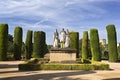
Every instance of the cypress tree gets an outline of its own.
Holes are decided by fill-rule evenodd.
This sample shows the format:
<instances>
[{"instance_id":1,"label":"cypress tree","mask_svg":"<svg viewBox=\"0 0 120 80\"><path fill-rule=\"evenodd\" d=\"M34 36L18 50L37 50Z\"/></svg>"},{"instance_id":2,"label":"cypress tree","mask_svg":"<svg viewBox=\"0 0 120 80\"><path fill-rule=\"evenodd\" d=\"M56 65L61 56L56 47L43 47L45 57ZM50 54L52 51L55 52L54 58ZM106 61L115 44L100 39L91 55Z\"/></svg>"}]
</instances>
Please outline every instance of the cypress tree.
<instances>
[{"instance_id":1,"label":"cypress tree","mask_svg":"<svg viewBox=\"0 0 120 80\"><path fill-rule=\"evenodd\" d=\"M117 46L117 41L116 32L115 25L108 25L107 27L106 25L108 39L108 47L109 57L109 61L112 62L116 62L118 59Z\"/></svg>"},{"instance_id":2,"label":"cypress tree","mask_svg":"<svg viewBox=\"0 0 120 80\"><path fill-rule=\"evenodd\" d=\"M88 59L89 54L88 47L88 31L84 31L83 33L82 46L82 59Z\"/></svg>"},{"instance_id":3,"label":"cypress tree","mask_svg":"<svg viewBox=\"0 0 120 80\"><path fill-rule=\"evenodd\" d=\"M22 43L22 34L23 32L21 27L17 26L16 28L15 26L14 35L14 44L13 42L14 46L14 59L16 60L20 60L21 59L21 55Z\"/></svg>"},{"instance_id":4,"label":"cypress tree","mask_svg":"<svg viewBox=\"0 0 120 80\"><path fill-rule=\"evenodd\" d=\"M45 50L46 46L45 39L46 41L45 36L45 32L41 31L35 31L34 34L34 38L33 51L33 55L31 55L35 58L43 58L46 51L46 48Z\"/></svg>"},{"instance_id":5,"label":"cypress tree","mask_svg":"<svg viewBox=\"0 0 120 80\"><path fill-rule=\"evenodd\" d=\"M98 30L96 29L90 29L90 42L92 55L92 60L95 61L101 61L101 57L100 46L99 39Z\"/></svg>"},{"instance_id":6,"label":"cypress tree","mask_svg":"<svg viewBox=\"0 0 120 80\"><path fill-rule=\"evenodd\" d=\"M0 61L8 60L7 59L7 50L8 46L7 48L8 44L8 24L0 24Z\"/></svg>"},{"instance_id":7,"label":"cypress tree","mask_svg":"<svg viewBox=\"0 0 120 80\"><path fill-rule=\"evenodd\" d=\"M75 49L76 49L76 57L79 58L79 32L70 32L70 48Z\"/></svg>"},{"instance_id":8,"label":"cypress tree","mask_svg":"<svg viewBox=\"0 0 120 80\"><path fill-rule=\"evenodd\" d=\"M26 59L30 59L32 56L31 57L33 48L32 41L32 37L33 31L29 30L28 29L27 34L25 45L26 58Z\"/></svg>"}]
</instances>

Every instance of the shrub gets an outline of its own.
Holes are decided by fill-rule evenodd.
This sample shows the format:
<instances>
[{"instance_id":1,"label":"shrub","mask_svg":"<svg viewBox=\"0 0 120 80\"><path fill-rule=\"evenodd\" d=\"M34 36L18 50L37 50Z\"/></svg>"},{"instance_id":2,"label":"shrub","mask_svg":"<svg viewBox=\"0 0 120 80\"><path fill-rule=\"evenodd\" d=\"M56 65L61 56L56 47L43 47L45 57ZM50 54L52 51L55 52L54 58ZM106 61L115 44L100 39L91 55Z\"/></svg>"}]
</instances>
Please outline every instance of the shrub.
<instances>
[{"instance_id":1,"label":"shrub","mask_svg":"<svg viewBox=\"0 0 120 80\"><path fill-rule=\"evenodd\" d=\"M91 63L91 60L87 59L81 59L81 62L84 63Z\"/></svg>"},{"instance_id":2,"label":"shrub","mask_svg":"<svg viewBox=\"0 0 120 80\"><path fill-rule=\"evenodd\" d=\"M22 34L23 32L21 27L17 26L16 28L15 26L14 35L14 44L13 42L14 46L14 56L15 60L20 60L21 59L21 55L22 41Z\"/></svg>"},{"instance_id":3,"label":"shrub","mask_svg":"<svg viewBox=\"0 0 120 80\"><path fill-rule=\"evenodd\" d=\"M38 31L34 32L34 38L33 51L33 55L31 55L35 58L40 58L44 57L45 54L47 49L45 48L47 48L46 45L46 41L44 40L46 40L45 36L45 32L41 31Z\"/></svg>"},{"instance_id":4,"label":"shrub","mask_svg":"<svg viewBox=\"0 0 120 80\"><path fill-rule=\"evenodd\" d=\"M82 59L85 59L83 60L88 59L89 54L88 47L88 31L84 31L83 33L82 46Z\"/></svg>"},{"instance_id":5,"label":"shrub","mask_svg":"<svg viewBox=\"0 0 120 80\"><path fill-rule=\"evenodd\" d=\"M29 64L34 64L38 62L39 60L35 58L32 58L26 62Z\"/></svg>"},{"instance_id":6,"label":"shrub","mask_svg":"<svg viewBox=\"0 0 120 80\"><path fill-rule=\"evenodd\" d=\"M94 70L94 66L90 64L75 64L77 65L72 65L72 70Z\"/></svg>"},{"instance_id":7,"label":"shrub","mask_svg":"<svg viewBox=\"0 0 120 80\"><path fill-rule=\"evenodd\" d=\"M32 40L32 35L33 31L29 30L27 32L27 36L25 44L25 49L26 55L26 59L30 59L32 56L31 57L33 49Z\"/></svg>"},{"instance_id":8,"label":"shrub","mask_svg":"<svg viewBox=\"0 0 120 80\"><path fill-rule=\"evenodd\" d=\"M97 63L97 61L95 65L95 63L93 64L61 64L63 63L59 64L61 63L55 64L51 64L53 63L47 64L33 64L25 63L26 62L19 64L19 70L108 70L109 69L109 65L104 63Z\"/></svg>"},{"instance_id":9,"label":"shrub","mask_svg":"<svg viewBox=\"0 0 120 80\"><path fill-rule=\"evenodd\" d=\"M77 32L70 32L70 48L78 50L76 52L76 56L78 59L79 55L79 33Z\"/></svg>"},{"instance_id":10,"label":"shrub","mask_svg":"<svg viewBox=\"0 0 120 80\"><path fill-rule=\"evenodd\" d=\"M8 24L0 24L0 61L8 60L7 59L7 50L8 46L7 48L8 44Z\"/></svg>"},{"instance_id":11,"label":"shrub","mask_svg":"<svg viewBox=\"0 0 120 80\"><path fill-rule=\"evenodd\" d=\"M90 43L92 55L92 60L95 61L100 61L101 59L100 46L99 41L98 30L96 29L91 29L90 32Z\"/></svg>"},{"instance_id":12,"label":"shrub","mask_svg":"<svg viewBox=\"0 0 120 80\"><path fill-rule=\"evenodd\" d=\"M117 41L116 32L115 25L109 25L107 26L106 26L108 38L108 47L109 57L109 61L112 62L116 62L118 59L117 46Z\"/></svg>"},{"instance_id":13,"label":"shrub","mask_svg":"<svg viewBox=\"0 0 120 80\"><path fill-rule=\"evenodd\" d=\"M109 70L109 64L108 64L101 62L96 61L92 61L93 66L94 64L95 70Z\"/></svg>"}]
</instances>

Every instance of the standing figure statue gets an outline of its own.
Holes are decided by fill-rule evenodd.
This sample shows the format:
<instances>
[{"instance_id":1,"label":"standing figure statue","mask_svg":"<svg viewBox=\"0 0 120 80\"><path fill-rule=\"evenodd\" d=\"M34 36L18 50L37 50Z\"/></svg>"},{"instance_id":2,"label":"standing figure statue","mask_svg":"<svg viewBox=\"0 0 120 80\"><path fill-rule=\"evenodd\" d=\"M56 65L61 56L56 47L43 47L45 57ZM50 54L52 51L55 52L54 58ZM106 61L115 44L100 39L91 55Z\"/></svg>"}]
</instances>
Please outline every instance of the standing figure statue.
<instances>
[{"instance_id":1,"label":"standing figure statue","mask_svg":"<svg viewBox=\"0 0 120 80\"><path fill-rule=\"evenodd\" d=\"M60 38L61 48L64 48L64 46L66 38L66 32L64 31L64 27L60 33Z\"/></svg>"},{"instance_id":2,"label":"standing figure statue","mask_svg":"<svg viewBox=\"0 0 120 80\"><path fill-rule=\"evenodd\" d=\"M54 48L58 48L59 44L59 37L58 39L59 36L56 28L56 31L54 33L54 41L53 46Z\"/></svg>"},{"instance_id":3,"label":"standing figure statue","mask_svg":"<svg viewBox=\"0 0 120 80\"><path fill-rule=\"evenodd\" d=\"M69 48L70 46L70 37L68 29L67 28L66 37L65 44L65 48Z\"/></svg>"}]
</instances>

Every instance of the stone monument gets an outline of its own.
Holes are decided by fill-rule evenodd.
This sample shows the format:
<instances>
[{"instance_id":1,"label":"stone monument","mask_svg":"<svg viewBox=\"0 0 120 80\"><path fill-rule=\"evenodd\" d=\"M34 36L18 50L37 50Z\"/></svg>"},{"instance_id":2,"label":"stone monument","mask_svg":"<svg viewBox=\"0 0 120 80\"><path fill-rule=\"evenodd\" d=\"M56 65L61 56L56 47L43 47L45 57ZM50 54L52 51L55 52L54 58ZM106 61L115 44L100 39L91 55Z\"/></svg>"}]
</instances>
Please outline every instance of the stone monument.
<instances>
[{"instance_id":1,"label":"stone monument","mask_svg":"<svg viewBox=\"0 0 120 80\"><path fill-rule=\"evenodd\" d=\"M54 33L54 39L53 48L51 48L50 53L50 62L55 63L75 63L76 61L76 49L71 49L70 46L70 36L68 28L67 31L64 31L64 27L60 33L60 39L59 41L59 36L57 35L59 35L56 28L56 31ZM60 48L59 46L60 44Z\"/></svg>"}]
</instances>

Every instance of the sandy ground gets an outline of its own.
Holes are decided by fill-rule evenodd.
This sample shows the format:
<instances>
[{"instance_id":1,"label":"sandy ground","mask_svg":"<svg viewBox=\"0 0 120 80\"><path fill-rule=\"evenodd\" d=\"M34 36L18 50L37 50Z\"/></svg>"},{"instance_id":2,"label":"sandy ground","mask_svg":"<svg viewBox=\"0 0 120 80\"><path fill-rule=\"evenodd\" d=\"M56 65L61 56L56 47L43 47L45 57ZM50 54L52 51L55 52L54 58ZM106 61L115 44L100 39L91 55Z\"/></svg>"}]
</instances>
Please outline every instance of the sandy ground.
<instances>
[{"instance_id":1,"label":"sandy ground","mask_svg":"<svg viewBox=\"0 0 120 80\"><path fill-rule=\"evenodd\" d=\"M101 71L103 70L87 71L64 71L66 70L62 71L49 71L51 70L47 71L49 70L45 71L18 71L17 65L23 61L3 61L5 62L0 62L0 80L120 80L120 63L110 63L106 61L103 62L110 64L110 66L111 70L105 70Z\"/></svg>"}]
</instances>

